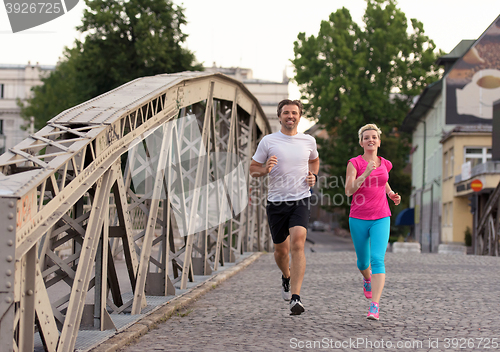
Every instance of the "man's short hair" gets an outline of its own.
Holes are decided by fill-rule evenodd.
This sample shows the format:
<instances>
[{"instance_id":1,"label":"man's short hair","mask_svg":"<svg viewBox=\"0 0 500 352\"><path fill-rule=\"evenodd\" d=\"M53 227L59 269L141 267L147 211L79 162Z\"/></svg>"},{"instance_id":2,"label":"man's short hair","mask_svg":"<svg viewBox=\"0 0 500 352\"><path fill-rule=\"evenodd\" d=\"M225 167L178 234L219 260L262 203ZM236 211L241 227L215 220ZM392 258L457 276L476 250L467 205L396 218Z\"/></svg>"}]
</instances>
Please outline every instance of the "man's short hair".
<instances>
[{"instance_id":1,"label":"man's short hair","mask_svg":"<svg viewBox=\"0 0 500 352\"><path fill-rule=\"evenodd\" d=\"M285 99L281 101L280 101L278 105L277 112L278 118L281 114L281 111L284 106L287 105L296 105L299 109L299 116L301 116L303 111L303 106L300 100L295 100Z\"/></svg>"}]
</instances>

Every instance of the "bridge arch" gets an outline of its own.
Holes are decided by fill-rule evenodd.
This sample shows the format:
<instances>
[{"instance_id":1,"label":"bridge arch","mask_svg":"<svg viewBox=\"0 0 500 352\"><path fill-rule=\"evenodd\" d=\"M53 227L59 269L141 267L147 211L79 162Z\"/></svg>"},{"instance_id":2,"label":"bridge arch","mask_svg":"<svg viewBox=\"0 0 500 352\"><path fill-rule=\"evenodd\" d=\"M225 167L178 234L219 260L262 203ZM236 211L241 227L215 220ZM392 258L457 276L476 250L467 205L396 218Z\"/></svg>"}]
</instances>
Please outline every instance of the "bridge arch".
<instances>
[{"instance_id":1,"label":"bridge arch","mask_svg":"<svg viewBox=\"0 0 500 352\"><path fill-rule=\"evenodd\" d=\"M0 156L0 259L4 264L0 272L0 338L9 350L32 351L36 329L47 351L73 351L79 330L85 325L102 330L116 328L113 314L141 314L148 304L146 296L168 296L186 288L195 275L206 275L248 251L271 250L272 245L265 219L265 185L247 176L250 159L260 138L271 132L269 124L257 100L242 83L221 74L207 74L200 71L139 78L100 96L65 111L50 120L44 128ZM125 283L117 275L115 259L116 255L124 255L128 276ZM123 293L124 286L131 287L131 294Z\"/></svg>"}]
</instances>

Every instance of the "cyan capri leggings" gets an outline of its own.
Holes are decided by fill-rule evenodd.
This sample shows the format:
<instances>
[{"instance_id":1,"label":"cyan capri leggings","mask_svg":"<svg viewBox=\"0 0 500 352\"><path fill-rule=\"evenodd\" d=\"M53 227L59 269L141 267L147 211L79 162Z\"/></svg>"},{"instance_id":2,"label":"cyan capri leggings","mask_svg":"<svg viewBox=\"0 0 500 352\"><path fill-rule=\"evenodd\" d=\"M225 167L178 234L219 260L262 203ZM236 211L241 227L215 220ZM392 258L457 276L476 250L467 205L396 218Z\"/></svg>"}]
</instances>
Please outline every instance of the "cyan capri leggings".
<instances>
[{"instance_id":1,"label":"cyan capri leggings","mask_svg":"<svg viewBox=\"0 0 500 352\"><path fill-rule=\"evenodd\" d=\"M357 266L359 270L365 270L371 265L372 274L385 274L385 269L384 260L390 233L390 216L375 220L363 220L349 217L349 222L350 230L357 257Z\"/></svg>"}]
</instances>

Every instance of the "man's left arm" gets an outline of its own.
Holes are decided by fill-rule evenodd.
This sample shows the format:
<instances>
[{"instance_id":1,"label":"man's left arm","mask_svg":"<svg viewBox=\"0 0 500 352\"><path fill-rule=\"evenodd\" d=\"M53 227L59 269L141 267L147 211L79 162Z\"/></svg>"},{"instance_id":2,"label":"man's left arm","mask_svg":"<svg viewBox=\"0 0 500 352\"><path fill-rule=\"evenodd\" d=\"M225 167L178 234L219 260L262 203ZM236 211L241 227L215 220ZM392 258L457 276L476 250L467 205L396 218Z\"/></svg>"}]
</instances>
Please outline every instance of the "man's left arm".
<instances>
[{"instance_id":1,"label":"man's left arm","mask_svg":"<svg viewBox=\"0 0 500 352\"><path fill-rule=\"evenodd\" d=\"M307 178L307 183L309 187L313 187L316 184L320 165L319 157L315 158L317 159L309 160L308 164L309 172Z\"/></svg>"},{"instance_id":2,"label":"man's left arm","mask_svg":"<svg viewBox=\"0 0 500 352\"><path fill-rule=\"evenodd\" d=\"M315 158L317 159L309 160L309 171L310 171L314 174L318 174L319 170L320 163L319 158L320 157Z\"/></svg>"}]
</instances>

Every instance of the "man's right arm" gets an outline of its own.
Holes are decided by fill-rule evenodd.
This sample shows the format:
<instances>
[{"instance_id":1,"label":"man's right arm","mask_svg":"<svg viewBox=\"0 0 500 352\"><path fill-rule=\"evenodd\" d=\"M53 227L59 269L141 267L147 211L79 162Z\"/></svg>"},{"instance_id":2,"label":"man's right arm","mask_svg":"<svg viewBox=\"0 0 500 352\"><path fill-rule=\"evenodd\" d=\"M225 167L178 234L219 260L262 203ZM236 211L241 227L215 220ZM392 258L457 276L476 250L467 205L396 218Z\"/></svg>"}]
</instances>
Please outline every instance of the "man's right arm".
<instances>
[{"instance_id":1,"label":"man's right arm","mask_svg":"<svg viewBox=\"0 0 500 352\"><path fill-rule=\"evenodd\" d=\"M255 178L267 175L277 163L277 158L276 156L272 156L265 162L267 163L262 164L252 159L249 169L250 169L250 176L254 177Z\"/></svg>"}]
</instances>

